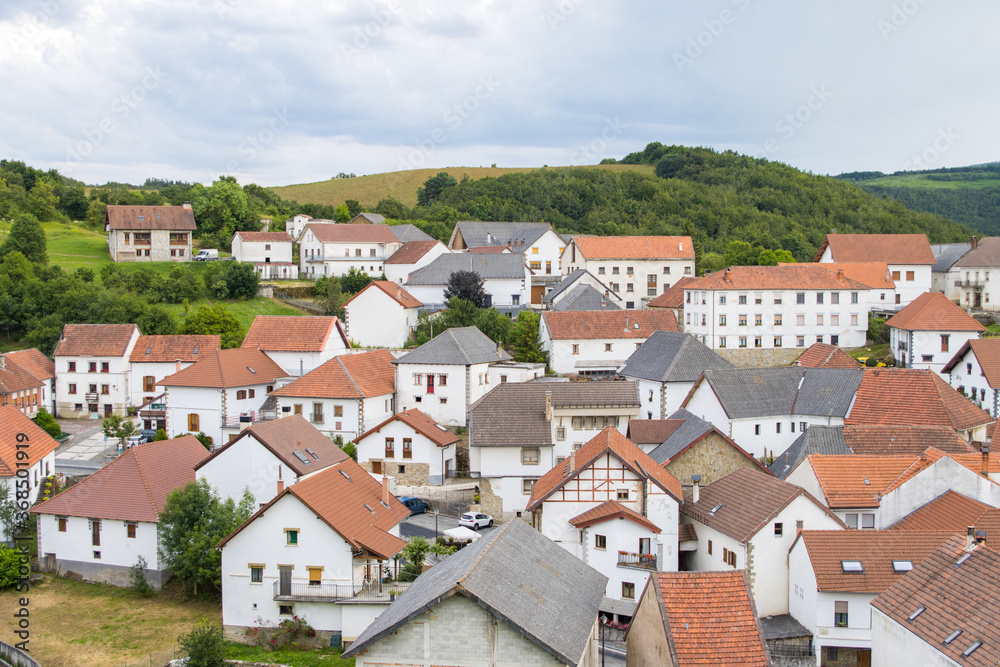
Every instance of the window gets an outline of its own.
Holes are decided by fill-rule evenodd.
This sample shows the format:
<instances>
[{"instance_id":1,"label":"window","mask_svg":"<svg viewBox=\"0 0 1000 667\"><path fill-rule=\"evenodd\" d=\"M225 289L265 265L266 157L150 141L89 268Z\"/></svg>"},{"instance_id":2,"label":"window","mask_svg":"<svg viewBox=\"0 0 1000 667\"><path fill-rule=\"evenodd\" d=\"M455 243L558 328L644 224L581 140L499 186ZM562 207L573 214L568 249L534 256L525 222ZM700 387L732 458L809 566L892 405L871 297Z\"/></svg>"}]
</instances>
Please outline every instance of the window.
<instances>
[{"instance_id":1,"label":"window","mask_svg":"<svg viewBox=\"0 0 1000 667\"><path fill-rule=\"evenodd\" d=\"M355 249L355 257L361 257L362 255L362 251L359 247L359 249Z\"/></svg>"},{"instance_id":2,"label":"window","mask_svg":"<svg viewBox=\"0 0 1000 667\"><path fill-rule=\"evenodd\" d=\"M833 326L839 326L839 314L831 314L830 317L830 325Z\"/></svg>"},{"instance_id":3,"label":"window","mask_svg":"<svg viewBox=\"0 0 1000 667\"><path fill-rule=\"evenodd\" d=\"M859 321L858 316L858 314L851 314L850 318L850 322L851 326L857 326Z\"/></svg>"},{"instance_id":4,"label":"window","mask_svg":"<svg viewBox=\"0 0 1000 667\"><path fill-rule=\"evenodd\" d=\"M875 529L875 513L865 513L861 515L862 522L860 527L863 529Z\"/></svg>"},{"instance_id":5,"label":"window","mask_svg":"<svg viewBox=\"0 0 1000 667\"><path fill-rule=\"evenodd\" d=\"M634 283L627 283L626 290L626 292L631 293L635 292L634 291Z\"/></svg>"},{"instance_id":6,"label":"window","mask_svg":"<svg viewBox=\"0 0 1000 667\"><path fill-rule=\"evenodd\" d=\"M58 532L67 532L67 517L58 517Z\"/></svg>"},{"instance_id":7,"label":"window","mask_svg":"<svg viewBox=\"0 0 1000 667\"><path fill-rule=\"evenodd\" d=\"M906 281L914 281L915 277L915 272L913 271L906 271Z\"/></svg>"},{"instance_id":8,"label":"window","mask_svg":"<svg viewBox=\"0 0 1000 667\"><path fill-rule=\"evenodd\" d=\"M741 305L746 305L747 303L747 295L745 294L742 294L738 295L738 303Z\"/></svg>"},{"instance_id":9,"label":"window","mask_svg":"<svg viewBox=\"0 0 1000 667\"><path fill-rule=\"evenodd\" d=\"M718 340L718 347L721 348L726 348L727 346L727 340L725 336L721 336Z\"/></svg>"},{"instance_id":10,"label":"window","mask_svg":"<svg viewBox=\"0 0 1000 667\"><path fill-rule=\"evenodd\" d=\"M805 341L804 336L797 336L796 339L796 347L803 347L805 346L804 339Z\"/></svg>"},{"instance_id":11,"label":"window","mask_svg":"<svg viewBox=\"0 0 1000 667\"><path fill-rule=\"evenodd\" d=\"M605 267L598 267L598 275L604 275L606 274Z\"/></svg>"},{"instance_id":12,"label":"window","mask_svg":"<svg viewBox=\"0 0 1000 667\"><path fill-rule=\"evenodd\" d=\"M237 390L236 395L237 400L244 400L247 398L247 394L246 390Z\"/></svg>"},{"instance_id":13,"label":"window","mask_svg":"<svg viewBox=\"0 0 1000 667\"><path fill-rule=\"evenodd\" d=\"M522 448L521 452L522 464L525 465L539 465L539 448Z\"/></svg>"},{"instance_id":14,"label":"window","mask_svg":"<svg viewBox=\"0 0 1000 667\"><path fill-rule=\"evenodd\" d=\"M388 437L385 440L385 458L394 458L394 438Z\"/></svg>"},{"instance_id":15,"label":"window","mask_svg":"<svg viewBox=\"0 0 1000 667\"><path fill-rule=\"evenodd\" d=\"M414 386L418 386L422 384L422 374L416 373L414 375L413 373L414 382Z\"/></svg>"},{"instance_id":16,"label":"window","mask_svg":"<svg viewBox=\"0 0 1000 667\"><path fill-rule=\"evenodd\" d=\"M323 568L315 566L307 566L308 576L309 574L309 579L308 586L318 586L321 584L322 574Z\"/></svg>"},{"instance_id":17,"label":"window","mask_svg":"<svg viewBox=\"0 0 1000 667\"><path fill-rule=\"evenodd\" d=\"M100 539L101 521L98 519L91 519L92 543L93 546L100 546Z\"/></svg>"},{"instance_id":18,"label":"window","mask_svg":"<svg viewBox=\"0 0 1000 667\"><path fill-rule=\"evenodd\" d=\"M941 334L940 337L941 348L941 352L949 352L950 334Z\"/></svg>"},{"instance_id":19,"label":"window","mask_svg":"<svg viewBox=\"0 0 1000 667\"><path fill-rule=\"evenodd\" d=\"M109 362L102 362L101 365L101 372L104 373L108 373L109 371Z\"/></svg>"},{"instance_id":20,"label":"window","mask_svg":"<svg viewBox=\"0 0 1000 667\"><path fill-rule=\"evenodd\" d=\"M321 424L324 422L323 407L323 402L314 402L313 407L312 422Z\"/></svg>"},{"instance_id":21,"label":"window","mask_svg":"<svg viewBox=\"0 0 1000 667\"><path fill-rule=\"evenodd\" d=\"M834 618L835 627L848 627L848 601L836 601L835 604L835 620Z\"/></svg>"},{"instance_id":22,"label":"window","mask_svg":"<svg viewBox=\"0 0 1000 667\"><path fill-rule=\"evenodd\" d=\"M782 422L777 422L776 425L776 433L779 434L781 433Z\"/></svg>"},{"instance_id":23,"label":"window","mask_svg":"<svg viewBox=\"0 0 1000 667\"><path fill-rule=\"evenodd\" d=\"M761 425L759 424L755 424L754 430L755 434L759 436L761 433Z\"/></svg>"},{"instance_id":24,"label":"window","mask_svg":"<svg viewBox=\"0 0 1000 667\"><path fill-rule=\"evenodd\" d=\"M609 352L613 351L613 344L611 343L605 343L604 347L604 351Z\"/></svg>"},{"instance_id":25,"label":"window","mask_svg":"<svg viewBox=\"0 0 1000 667\"><path fill-rule=\"evenodd\" d=\"M774 326L781 326L782 324L783 318L782 314L775 314L774 317Z\"/></svg>"},{"instance_id":26,"label":"window","mask_svg":"<svg viewBox=\"0 0 1000 667\"><path fill-rule=\"evenodd\" d=\"M155 376L143 376L143 392L151 392L155 391Z\"/></svg>"},{"instance_id":27,"label":"window","mask_svg":"<svg viewBox=\"0 0 1000 667\"><path fill-rule=\"evenodd\" d=\"M831 646L825 647L826 657L827 661L839 661L839 647Z\"/></svg>"},{"instance_id":28,"label":"window","mask_svg":"<svg viewBox=\"0 0 1000 667\"><path fill-rule=\"evenodd\" d=\"M248 390L248 397L250 398L254 398L255 396L255 389L252 389L252 388Z\"/></svg>"},{"instance_id":29,"label":"window","mask_svg":"<svg viewBox=\"0 0 1000 667\"><path fill-rule=\"evenodd\" d=\"M805 326L805 314L797 314L796 317L796 326Z\"/></svg>"},{"instance_id":30,"label":"window","mask_svg":"<svg viewBox=\"0 0 1000 667\"><path fill-rule=\"evenodd\" d=\"M858 304L859 302L859 293L857 292L851 292L851 303L854 304ZM884 299L884 295L883 293L882 299Z\"/></svg>"},{"instance_id":31,"label":"window","mask_svg":"<svg viewBox=\"0 0 1000 667\"><path fill-rule=\"evenodd\" d=\"M251 583L262 583L263 575L263 565L250 565L250 569Z\"/></svg>"},{"instance_id":32,"label":"window","mask_svg":"<svg viewBox=\"0 0 1000 667\"><path fill-rule=\"evenodd\" d=\"M898 281L901 279L901 275L900 271L896 270L898 271L893 271L891 272L891 276L893 281Z\"/></svg>"},{"instance_id":33,"label":"window","mask_svg":"<svg viewBox=\"0 0 1000 667\"><path fill-rule=\"evenodd\" d=\"M137 528L137 522L127 522L126 526L127 528L127 538L136 538Z\"/></svg>"},{"instance_id":34,"label":"window","mask_svg":"<svg viewBox=\"0 0 1000 667\"><path fill-rule=\"evenodd\" d=\"M301 404L294 404L293 409L293 414L298 415L302 415L303 413L303 405Z\"/></svg>"},{"instance_id":35,"label":"window","mask_svg":"<svg viewBox=\"0 0 1000 667\"><path fill-rule=\"evenodd\" d=\"M738 316L738 326L746 326L747 324L747 315L743 314L739 315Z\"/></svg>"},{"instance_id":36,"label":"window","mask_svg":"<svg viewBox=\"0 0 1000 667\"><path fill-rule=\"evenodd\" d=\"M854 529L858 528L858 513L849 513L845 515L845 522L848 527Z\"/></svg>"},{"instance_id":37,"label":"window","mask_svg":"<svg viewBox=\"0 0 1000 667\"><path fill-rule=\"evenodd\" d=\"M74 383L72 383L68 385L68 393L71 394L76 394L77 392L77 385Z\"/></svg>"},{"instance_id":38,"label":"window","mask_svg":"<svg viewBox=\"0 0 1000 667\"><path fill-rule=\"evenodd\" d=\"M665 266L664 268L663 266L663 274L666 275L670 275L670 268L669 266Z\"/></svg>"},{"instance_id":39,"label":"window","mask_svg":"<svg viewBox=\"0 0 1000 667\"><path fill-rule=\"evenodd\" d=\"M523 479L522 482L522 494L531 494L536 480L532 479Z\"/></svg>"},{"instance_id":40,"label":"window","mask_svg":"<svg viewBox=\"0 0 1000 667\"><path fill-rule=\"evenodd\" d=\"M762 337L760 336L755 336L755 348L761 348L762 346Z\"/></svg>"},{"instance_id":41,"label":"window","mask_svg":"<svg viewBox=\"0 0 1000 667\"><path fill-rule=\"evenodd\" d=\"M579 355L579 344L572 344L572 354L575 355Z\"/></svg>"},{"instance_id":42,"label":"window","mask_svg":"<svg viewBox=\"0 0 1000 667\"><path fill-rule=\"evenodd\" d=\"M707 549L707 551L708 555L712 555L713 549L713 547L712 540L708 540Z\"/></svg>"},{"instance_id":43,"label":"window","mask_svg":"<svg viewBox=\"0 0 1000 667\"><path fill-rule=\"evenodd\" d=\"M285 528L284 531L286 535L286 545L298 545L298 539L299 529L289 529Z\"/></svg>"},{"instance_id":44,"label":"window","mask_svg":"<svg viewBox=\"0 0 1000 667\"><path fill-rule=\"evenodd\" d=\"M774 342L773 347L775 348L779 348L783 347L782 338L781 336L775 336L774 338Z\"/></svg>"},{"instance_id":45,"label":"window","mask_svg":"<svg viewBox=\"0 0 1000 667\"><path fill-rule=\"evenodd\" d=\"M684 274L687 275L691 275L692 273L692 267L688 266L684 267Z\"/></svg>"},{"instance_id":46,"label":"window","mask_svg":"<svg viewBox=\"0 0 1000 667\"><path fill-rule=\"evenodd\" d=\"M412 438L403 438L402 442L403 448L403 459L412 459Z\"/></svg>"},{"instance_id":47,"label":"window","mask_svg":"<svg viewBox=\"0 0 1000 667\"><path fill-rule=\"evenodd\" d=\"M89 372L97 372L97 362L89 362L88 366Z\"/></svg>"},{"instance_id":48,"label":"window","mask_svg":"<svg viewBox=\"0 0 1000 667\"><path fill-rule=\"evenodd\" d=\"M727 298L725 294L720 294L718 300L719 304L721 305L725 305L727 301Z\"/></svg>"},{"instance_id":49,"label":"window","mask_svg":"<svg viewBox=\"0 0 1000 667\"><path fill-rule=\"evenodd\" d=\"M294 616L294 605L279 605L279 616Z\"/></svg>"},{"instance_id":50,"label":"window","mask_svg":"<svg viewBox=\"0 0 1000 667\"><path fill-rule=\"evenodd\" d=\"M438 380L438 386L441 387L447 386L447 377L449 377L445 374L446 375L439 375Z\"/></svg>"},{"instance_id":51,"label":"window","mask_svg":"<svg viewBox=\"0 0 1000 667\"><path fill-rule=\"evenodd\" d=\"M595 548L603 550L606 549L606 535L595 535Z\"/></svg>"},{"instance_id":52,"label":"window","mask_svg":"<svg viewBox=\"0 0 1000 667\"><path fill-rule=\"evenodd\" d=\"M701 325L704 326L706 325L706 319L707 315L704 313L702 313L701 316Z\"/></svg>"},{"instance_id":53,"label":"window","mask_svg":"<svg viewBox=\"0 0 1000 667\"><path fill-rule=\"evenodd\" d=\"M629 275L633 275L634 273L634 268L630 266L626 268L626 273Z\"/></svg>"},{"instance_id":54,"label":"window","mask_svg":"<svg viewBox=\"0 0 1000 667\"><path fill-rule=\"evenodd\" d=\"M774 525L774 535L777 537L783 537L783 523L777 521Z\"/></svg>"},{"instance_id":55,"label":"window","mask_svg":"<svg viewBox=\"0 0 1000 667\"><path fill-rule=\"evenodd\" d=\"M68 372L76 372L76 363L75 361L72 361L68 362Z\"/></svg>"},{"instance_id":56,"label":"window","mask_svg":"<svg viewBox=\"0 0 1000 667\"><path fill-rule=\"evenodd\" d=\"M834 292L832 293L831 294L831 304L836 305L840 303L840 296L839 292Z\"/></svg>"},{"instance_id":57,"label":"window","mask_svg":"<svg viewBox=\"0 0 1000 667\"><path fill-rule=\"evenodd\" d=\"M760 314L756 314L755 317L755 326L761 326L762 324L763 316Z\"/></svg>"},{"instance_id":58,"label":"window","mask_svg":"<svg viewBox=\"0 0 1000 667\"><path fill-rule=\"evenodd\" d=\"M796 303L799 304L805 304L805 293L796 293Z\"/></svg>"},{"instance_id":59,"label":"window","mask_svg":"<svg viewBox=\"0 0 1000 667\"><path fill-rule=\"evenodd\" d=\"M619 489L616 493L616 499L620 501L624 500L626 502L629 498L629 493L628 489Z\"/></svg>"},{"instance_id":60,"label":"window","mask_svg":"<svg viewBox=\"0 0 1000 667\"><path fill-rule=\"evenodd\" d=\"M341 405L335 405L334 408L334 416L337 417L342 417L343 415L343 406Z\"/></svg>"},{"instance_id":61,"label":"window","mask_svg":"<svg viewBox=\"0 0 1000 667\"><path fill-rule=\"evenodd\" d=\"M816 303L819 304L823 304L824 302L824 293L820 292L819 291L816 295Z\"/></svg>"},{"instance_id":62,"label":"window","mask_svg":"<svg viewBox=\"0 0 1000 667\"><path fill-rule=\"evenodd\" d=\"M746 336L743 336L739 337L739 347L742 348L746 348L747 346L747 338Z\"/></svg>"},{"instance_id":63,"label":"window","mask_svg":"<svg viewBox=\"0 0 1000 667\"><path fill-rule=\"evenodd\" d=\"M104 395L109 395L110 392L109 389L110 386L107 384L102 384L101 387L101 394Z\"/></svg>"},{"instance_id":64,"label":"window","mask_svg":"<svg viewBox=\"0 0 1000 667\"><path fill-rule=\"evenodd\" d=\"M561 426L556 428L556 436L557 440L565 440L566 431L565 427Z\"/></svg>"},{"instance_id":65,"label":"window","mask_svg":"<svg viewBox=\"0 0 1000 667\"><path fill-rule=\"evenodd\" d=\"M630 582L622 582L622 599L635 599L635 584Z\"/></svg>"},{"instance_id":66,"label":"window","mask_svg":"<svg viewBox=\"0 0 1000 667\"><path fill-rule=\"evenodd\" d=\"M200 421L198 413L188 413L188 431L195 432L200 431Z\"/></svg>"},{"instance_id":67,"label":"window","mask_svg":"<svg viewBox=\"0 0 1000 667\"><path fill-rule=\"evenodd\" d=\"M619 275L620 273L620 268L618 267L612 267L612 275Z\"/></svg>"}]
</instances>

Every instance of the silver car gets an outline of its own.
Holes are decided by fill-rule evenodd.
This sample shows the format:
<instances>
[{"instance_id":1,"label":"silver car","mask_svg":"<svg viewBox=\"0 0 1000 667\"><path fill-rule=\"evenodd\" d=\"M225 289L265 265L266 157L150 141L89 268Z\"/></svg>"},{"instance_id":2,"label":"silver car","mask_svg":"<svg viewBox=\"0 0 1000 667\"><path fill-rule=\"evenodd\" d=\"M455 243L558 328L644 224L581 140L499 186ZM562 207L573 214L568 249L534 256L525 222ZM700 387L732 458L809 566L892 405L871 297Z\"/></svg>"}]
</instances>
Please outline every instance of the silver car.
<instances>
[{"instance_id":1,"label":"silver car","mask_svg":"<svg viewBox=\"0 0 1000 667\"><path fill-rule=\"evenodd\" d=\"M462 515L459 520L459 525L470 528L473 530L477 530L481 527L489 527L493 526L494 522L493 518L485 514L477 512L467 512Z\"/></svg>"}]
</instances>

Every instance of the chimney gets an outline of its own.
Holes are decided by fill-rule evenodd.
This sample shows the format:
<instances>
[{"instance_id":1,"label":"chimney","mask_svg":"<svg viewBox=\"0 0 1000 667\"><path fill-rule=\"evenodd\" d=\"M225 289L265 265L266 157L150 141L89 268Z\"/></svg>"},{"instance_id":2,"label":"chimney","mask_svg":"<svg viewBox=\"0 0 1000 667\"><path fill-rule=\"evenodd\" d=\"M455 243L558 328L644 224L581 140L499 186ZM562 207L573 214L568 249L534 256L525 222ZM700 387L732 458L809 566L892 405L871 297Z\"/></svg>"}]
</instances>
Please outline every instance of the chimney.
<instances>
[{"instance_id":1,"label":"chimney","mask_svg":"<svg viewBox=\"0 0 1000 667\"><path fill-rule=\"evenodd\" d=\"M975 541L977 545L985 545L987 540L988 534L985 530L980 529L975 532Z\"/></svg>"},{"instance_id":2,"label":"chimney","mask_svg":"<svg viewBox=\"0 0 1000 667\"><path fill-rule=\"evenodd\" d=\"M181 367L181 360L176 358L175 363L175 372L179 372L182 370Z\"/></svg>"},{"instance_id":3,"label":"chimney","mask_svg":"<svg viewBox=\"0 0 1000 667\"><path fill-rule=\"evenodd\" d=\"M188 210L192 210L192 205L190 201L186 201L182 203L182 208Z\"/></svg>"},{"instance_id":4,"label":"chimney","mask_svg":"<svg viewBox=\"0 0 1000 667\"><path fill-rule=\"evenodd\" d=\"M978 237L974 235L971 238L971 250L976 250L978 246Z\"/></svg>"},{"instance_id":5,"label":"chimney","mask_svg":"<svg viewBox=\"0 0 1000 667\"><path fill-rule=\"evenodd\" d=\"M388 482L388 478L385 473L383 473L382 484L382 502L388 505L390 497Z\"/></svg>"},{"instance_id":6,"label":"chimney","mask_svg":"<svg viewBox=\"0 0 1000 667\"><path fill-rule=\"evenodd\" d=\"M552 421L552 391L545 391L545 415L547 423Z\"/></svg>"},{"instance_id":7,"label":"chimney","mask_svg":"<svg viewBox=\"0 0 1000 667\"><path fill-rule=\"evenodd\" d=\"M696 474L692 476L693 483L692 498L692 503L697 504L700 499L700 482L702 478L701 475Z\"/></svg>"},{"instance_id":8,"label":"chimney","mask_svg":"<svg viewBox=\"0 0 1000 667\"><path fill-rule=\"evenodd\" d=\"M838 269L837 272L837 279L842 281L845 277L843 269Z\"/></svg>"},{"instance_id":9,"label":"chimney","mask_svg":"<svg viewBox=\"0 0 1000 667\"><path fill-rule=\"evenodd\" d=\"M981 447L981 473L983 477L989 478L989 458L991 447L991 440L986 440Z\"/></svg>"},{"instance_id":10,"label":"chimney","mask_svg":"<svg viewBox=\"0 0 1000 667\"><path fill-rule=\"evenodd\" d=\"M965 551L971 551L976 545L975 534L975 530L974 526L967 526L967 535Z\"/></svg>"},{"instance_id":11,"label":"chimney","mask_svg":"<svg viewBox=\"0 0 1000 667\"><path fill-rule=\"evenodd\" d=\"M727 267L724 272L723 279L724 281L729 282L730 280L730 268Z\"/></svg>"},{"instance_id":12,"label":"chimney","mask_svg":"<svg viewBox=\"0 0 1000 667\"><path fill-rule=\"evenodd\" d=\"M569 458L569 472L571 473L575 471L575 451L571 451Z\"/></svg>"},{"instance_id":13,"label":"chimney","mask_svg":"<svg viewBox=\"0 0 1000 667\"><path fill-rule=\"evenodd\" d=\"M277 479L277 494L279 494L283 491L284 487L284 483L283 480L279 479L278 481Z\"/></svg>"}]
</instances>

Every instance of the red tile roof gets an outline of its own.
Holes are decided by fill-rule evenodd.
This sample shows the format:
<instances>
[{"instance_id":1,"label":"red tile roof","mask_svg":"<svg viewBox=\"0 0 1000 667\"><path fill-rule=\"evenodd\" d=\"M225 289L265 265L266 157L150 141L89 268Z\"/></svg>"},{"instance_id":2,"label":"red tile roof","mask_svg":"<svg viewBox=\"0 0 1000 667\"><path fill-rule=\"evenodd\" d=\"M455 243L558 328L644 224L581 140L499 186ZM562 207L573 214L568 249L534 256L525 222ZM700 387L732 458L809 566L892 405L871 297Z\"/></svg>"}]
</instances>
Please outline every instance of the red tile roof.
<instances>
[{"instance_id":1,"label":"red tile roof","mask_svg":"<svg viewBox=\"0 0 1000 667\"><path fill-rule=\"evenodd\" d=\"M639 445L661 445L679 428L684 424L685 419L629 419L626 435L631 441Z\"/></svg>"},{"instance_id":2,"label":"red tile roof","mask_svg":"<svg viewBox=\"0 0 1000 667\"><path fill-rule=\"evenodd\" d=\"M985 425L994 421L992 417L946 383L933 371L925 369L867 368L864 373L854 402L844 424L921 425L949 426L959 431Z\"/></svg>"},{"instance_id":3,"label":"red tile roof","mask_svg":"<svg viewBox=\"0 0 1000 667\"><path fill-rule=\"evenodd\" d=\"M291 243L292 240L288 233L283 231L279 232L264 232L238 231L234 234L239 237L245 242L254 242L275 243L286 242Z\"/></svg>"},{"instance_id":4,"label":"red tile roof","mask_svg":"<svg viewBox=\"0 0 1000 667\"><path fill-rule=\"evenodd\" d=\"M196 471L232 447L242 448L244 438L253 438L299 475L306 475L348 458L344 451L318 430L301 415L294 415L275 420L257 423L246 428L235 438L216 450L208 457L195 466ZM295 452L301 453L310 463L306 464L296 456ZM317 455L313 457L308 450L312 450Z\"/></svg>"},{"instance_id":5,"label":"red tile roof","mask_svg":"<svg viewBox=\"0 0 1000 667\"><path fill-rule=\"evenodd\" d=\"M113 520L156 522L170 492L195 480L195 466L210 454L192 434L177 439L152 442L130 448L122 455L85 479L32 509L33 513L84 517Z\"/></svg>"},{"instance_id":6,"label":"red tile roof","mask_svg":"<svg viewBox=\"0 0 1000 667\"><path fill-rule=\"evenodd\" d=\"M922 294L885 322L887 326L909 331L985 331L985 327L940 292L927 292Z\"/></svg>"},{"instance_id":7,"label":"red tile roof","mask_svg":"<svg viewBox=\"0 0 1000 667\"><path fill-rule=\"evenodd\" d=\"M44 381L36 377L27 370L18 364L7 355L0 355L0 394L9 394L22 391L26 391L45 385Z\"/></svg>"},{"instance_id":8,"label":"red tile roof","mask_svg":"<svg viewBox=\"0 0 1000 667\"><path fill-rule=\"evenodd\" d=\"M188 231L197 229L193 211L189 208L181 206L146 206L108 205L106 213L106 220L111 230L155 230Z\"/></svg>"},{"instance_id":9,"label":"red tile roof","mask_svg":"<svg viewBox=\"0 0 1000 667\"><path fill-rule=\"evenodd\" d=\"M160 386L173 386L225 388L267 384L279 378L288 377L288 374L263 352L255 348L236 348L219 350L182 370L166 377L157 383Z\"/></svg>"},{"instance_id":10,"label":"red tile roof","mask_svg":"<svg viewBox=\"0 0 1000 667\"><path fill-rule=\"evenodd\" d=\"M418 409L412 408L398 413L371 429L356 438L355 442L359 442L371 435L378 432L393 421L398 421L405 424L418 433L423 435L440 447L445 447L460 441L461 437L449 430L439 425L427 415Z\"/></svg>"},{"instance_id":11,"label":"red tile roof","mask_svg":"<svg viewBox=\"0 0 1000 667\"><path fill-rule=\"evenodd\" d=\"M901 519L888 528L892 530L911 531L946 531L964 534L968 526L973 526L978 530L985 530L988 536L987 546L995 550L1000 549L1000 508L995 508L952 490L949 490Z\"/></svg>"},{"instance_id":12,"label":"red tile roof","mask_svg":"<svg viewBox=\"0 0 1000 667\"><path fill-rule=\"evenodd\" d=\"M257 315L241 346L245 348L258 348L264 351L297 352L320 352L324 350L331 336L340 336L346 346L350 347L346 334L338 318L334 316L273 316Z\"/></svg>"},{"instance_id":13,"label":"red tile roof","mask_svg":"<svg viewBox=\"0 0 1000 667\"><path fill-rule=\"evenodd\" d=\"M655 533L662 532L659 528L645 517L615 500L609 500L597 506L570 519L569 523L577 528L583 528L616 518L625 518Z\"/></svg>"},{"instance_id":14,"label":"red tile roof","mask_svg":"<svg viewBox=\"0 0 1000 667\"><path fill-rule=\"evenodd\" d=\"M941 371L947 374L961 362L970 348L977 360L987 381L992 388L1000 388L1000 338L991 338L989 339L973 339L966 341L956 354Z\"/></svg>"},{"instance_id":15,"label":"red tile roof","mask_svg":"<svg viewBox=\"0 0 1000 667\"><path fill-rule=\"evenodd\" d=\"M714 667L769 667L772 663L745 571L715 571L711 572L660 572L653 575L639 605L655 603L661 606L668 642L679 666L710 665Z\"/></svg>"},{"instance_id":16,"label":"red tile roof","mask_svg":"<svg viewBox=\"0 0 1000 667\"><path fill-rule=\"evenodd\" d=\"M414 264L422 258L436 246L442 242L435 240L426 240L424 241L410 241L405 243L384 262L384 264L397 265Z\"/></svg>"},{"instance_id":17,"label":"red tile roof","mask_svg":"<svg viewBox=\"0 0 1000 667\"><path fill-rule=\"evenodd\" d=\"M826 248L830 248L834 262L857 263L881 262L894 265L934 265L936 261L925 234L838 234L828 234L819 248L814 261L819 262Z\"/></svg>"},{"instance_id":18,"label":"red tile roof","mask_svg":"<svg viewBox=\"0 0 1000 667\"><path fill-rule=\"evenodd\" d=\"M6 358L13 361L37 378L44 380L50 379L55 377L55 371L54 362L36 348L14 351L6 353Z\"/></svg>"},{"instance_id":19,"label":"red tile roof","mask_svg":"<svg viewBox=\"0 0 1000 667\"><path fill-rule=\"evenodd\" d=\"M34 422L12 404L0 406L0 477L13 477L19 468L18 464L33 466L58 447L58 443ZM27 459L18 459L18 451L26 453ZM17 439L21 434L21 442Z\"/></svg>"},{"instance_id":20,"label":"red tile roof","mask_svg":"<svg viewBox=\"0 0 1000 667\"><path fill-rule=\"evenodd\" d=\"M861 368L862 364L854 359L839 347L823 343L815 343L799 356L793 365L812 368L833 368L856 369Z\"/></svg>"},{"instance_id":21,"label":"red tile roof","mask_svg":"<svg viewBox=\"0 0 1000 667\"><path fill-rule=\"evenodd\" d=\"M395 367L391 364L395 357L387 350L375 350L361 353L341 355L330 360L313 370L274 392L272 394L279 397L334 398L362 398L380 396L391 394L395 391Z\"/></svg>"},{"instance_id":22,"label":"red tile roof","mask_svg":"<svg viewBox=\"0 0 1000 667\"><path fill-rule=\"evenodd\" d=\"M815 266L834 273L841 271L848 278L863 284L872 289L883 289L890 290L895 289L896 285L892 279L890 270L885 262L853 263L844 262L824 263L797 263L801 266ZM779 263L779 266L791 265L791 263Z\"/></svg>"},{"instance_id":23,"label":"red tile roof","mask_svg":"<svg viewBox=\"0 0 1000 667\"><path fill-rule=\"evenodd\" d=\"M854 455L902 455L921 456L930 446L948 454L970 454L975 452L971 445L950 426L897 426L855 425L843 427L844 440Z\"/></svg>"},{"instance_id":24,"label":"red tile roof","mask_svg":"<svg viewBox=\"0 0 1000 667\"><path fill-rule=\"evenodd\" d=\"M542 313L551 338L555 340L617 339L646 339L656 330L679 331L674 313L670 310L615 310L613 311L547 311Z\"/></svg>"},{"instance_id":25,"label":"red tile roof","mask_svg":"<svg viewBox=\"0 0 1000 667\"><path fill-rule=\"evenodd\" d=\"M801 465L809 464L830 508L836 509L853 508L875 508L879 506L881 497L899 482L909 478L918 470L920 456L872 456L811 454Z\"/></svg>"},{"instance_id":26,"label":"red tile roof","mask_svg":"<svg viewBox=\"0 0 1000 667\"><path fill-rule=\"evenodd\" d=\"M685 286L686 290L793 290L797 289L818 290L869 290L868 286L813 265L787 264L780 266L734 266L708 274Z\"/></svg>"},{"instance_id":27,"label":"red tile roof","mask_svg":"<svg viewBox=\"0 0 1000 667\"><path fill-rule=\"evenodd\" d=\"M133 324L66 324L54 352L54 356L84 356L105 357L122 356L126 353L129 341L134 333L139 333L137 326Z\"/></svg>"},{"instance_id":28,"label":"red tile roof","mask_svg":"<svg viewBox=\"0 0 1000 667\"><path fill-rule=\"evenodd\" d=\"M173 362L177 361L193 363L208 356L212 353L221 349L220 335L151 335L138 337L130 358L130 363L157 362Z\"/></svg>"},{"instance_id":29,"label":"red tile roof","mask_svg":"<svg viewBox=\"0 0 1000 667\"><path fill-rule=\"evenodd\" d=\"M693 244L690 236L574 236L573 241L584 258L591 260L599 259L695 259Z\"/></svg>"},{"instance_id":30,"label":"red tile roof","mask_svg":"<svg viewBox=\"0 0 1000 667\"><path fill-rule=\"evenodd\" d=\"M684 303L684 291L685 287L697 279L693 277L682 277L664 293L647 303L647 308L681 308Z\"/></svg>"},{"instance_id":31,"label":"red tile roof","mask_svg":"<svg viewBox=\"0 0 1000 667\"><path fill-rule=\"evenodd\" d=\"M344 305L345 307L352 302L369 289L378 289L391 298L404 308L417 308L425 305L414 297L401 286L391 281L373 281L348 300Z\"/></svg>"},{"instance_id":32,"label":"red tile roof","mask_svg":"<svg viewBox=\"0 0 1000 667\"><path fill-rule=\"evenodd\" d=\"M307 225L306 229L312 232L319 241L325 243L395 243L399 242L388 224L346 224L312 223Z\"/></svg>"}]
</instances>

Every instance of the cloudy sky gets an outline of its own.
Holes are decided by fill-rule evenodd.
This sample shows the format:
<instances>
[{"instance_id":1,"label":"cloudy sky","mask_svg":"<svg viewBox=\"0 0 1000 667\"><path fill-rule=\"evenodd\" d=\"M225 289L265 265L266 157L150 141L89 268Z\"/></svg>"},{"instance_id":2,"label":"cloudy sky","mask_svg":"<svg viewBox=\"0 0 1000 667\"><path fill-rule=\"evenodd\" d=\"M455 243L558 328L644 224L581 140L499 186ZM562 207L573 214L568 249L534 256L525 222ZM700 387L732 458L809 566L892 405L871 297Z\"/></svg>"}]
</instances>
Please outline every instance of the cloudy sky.
<instances>
[{"instance_id":1,"label":"cloudy sky","mask_svg":"<svg viewBox=\"0 0 1000 667\"><path fill-rule=\"evenodd\" d=\"M2 0L0 18L0 156L63 172L91 184L157 177L208 182L225 173L268 186L317 181L345 172L364 174L423 167L591 164L643 148L650 141L728 149L781 161L815 173L932 168L1000 160L998 65L1000 6L995 0L846 0L823 2L742 0L627 2L588 0L441 1L437 0Z\"/></svg>"}]
</instances>

